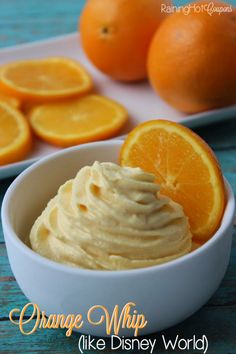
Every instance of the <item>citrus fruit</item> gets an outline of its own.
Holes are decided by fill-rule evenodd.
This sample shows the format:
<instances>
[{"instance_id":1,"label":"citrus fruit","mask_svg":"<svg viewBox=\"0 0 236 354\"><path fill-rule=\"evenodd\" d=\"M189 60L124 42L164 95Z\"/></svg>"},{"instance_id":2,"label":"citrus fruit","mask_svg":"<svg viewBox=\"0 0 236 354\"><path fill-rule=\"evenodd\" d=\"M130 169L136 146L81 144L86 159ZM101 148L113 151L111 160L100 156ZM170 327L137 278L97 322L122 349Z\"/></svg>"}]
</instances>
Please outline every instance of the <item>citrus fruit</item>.
<instances>
[{"instance_id":1,"label":"citrus fruit","mask_svg":"<svg viewBox=\"0 0 236 354\"><path fill-rule=\"evenodd\" d=\"M188 15L181 11L175 13L168 17L161 25L154 36L151 44L148 56L148 70L150 81L154 88L165 101L177 109L187 113L194 113L228 105L236 102L236 14L236 10L234 7L232 12L223 12L219 15L216 11L210 16L206 10L210 2L199 2L194 6L203 7L203 11L197 12L192 6ZM214 0L214 7L224 7L229 5Z\"/></svg>"},{"instance_id":2,"label":"citrus fruit","mask_svg":"<svg viewBox=\"0 0 236 354\"><path fill-rule=\"evenodd\" d=\"M224 183L221 171L215 155L207 144L197 135L189 129L176 123L162 120L154 120L142 124L134 129L128 136L121 150L120 160L122 166L140 167L144 170L155 174L157 183L161 185L161 193L169 197L183 206L185 213L189 219L191 231L195 239L205 241L209 239L219 226L223 214L225 202L225 192Z\"/></svg>"},{"instance_id":3,"label":"citrus fruit","mask_svg":"<svg viewBox=\"0 0 236 354\"><path fill-rule=\"evenodd\" d=\"M22 114L17 110L10 105L0 100L0 165L4 165L18 161L24 158L29 151L31 147L31 134L29 126L26 120Z\"/></svg>"},{"instance_id":4,"label":"citrus fruit","mask_svg":"<svg viewBox=\"0 0 236 354\"><path fill-rule=\"evenodd\" d=\"M161 11L161 4L171 4L171 0L118 0L114 1L108 0L88 0L80 18L79 29L83 46L88 57L96 67L106 74L115 79L127 81L131 81L143 79L147 77L146 63L148 50L151 39L161 22L168 15Z\"/></svg>"},{"instance_id":5,"label":"citrus fruit","mask_svg":"<svg viewBox=\"0 0 236 354\"><path fill-rule=\"evenodd\" d=\"M27 101L43 101L59 99L80 95L89 91L92 87L92 82L90 77L82 66L77 62L69 59L56 57L44 58L45 59L20 61L7 64L0 68L0 87L2 91L6 93Z\"/></svg>"},{"instance_id":6,"label":"citrus fruit","mask_svg":"<svg viewBox=\"0 0 236 354\"><path fill-rule=\"evenodd\" d=\"M92 141L99 140L111 137L117 133L123 126L127 119L127 112L124 107L110 99L97 95L87 95L81 98L59 103L50 103L38 106L32 109L29 113L29 120L33 130L37 135L47 142L64 147Z\"/></svg>"},{"instance_id":7,"label":"citrus fruit","mask_svg":"<svg viewBox=\"0 0 236 354\"><path fill-rule=\"evenodd\" d=\"M0 100L1 102L5 102L11 105L15 108L19 109L21 104L19 99L16 98L11 96L6 95L0 92Z\"/></svg>"}]
</instances>

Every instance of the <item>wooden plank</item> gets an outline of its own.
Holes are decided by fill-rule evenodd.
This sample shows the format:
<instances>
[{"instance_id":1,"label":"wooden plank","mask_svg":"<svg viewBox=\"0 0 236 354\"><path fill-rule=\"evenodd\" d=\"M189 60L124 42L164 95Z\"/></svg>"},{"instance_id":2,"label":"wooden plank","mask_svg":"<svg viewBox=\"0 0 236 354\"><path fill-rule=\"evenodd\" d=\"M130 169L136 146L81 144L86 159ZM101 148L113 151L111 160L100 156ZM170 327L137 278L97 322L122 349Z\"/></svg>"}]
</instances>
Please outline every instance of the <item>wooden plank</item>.
<instances>
[{"instance_id":1,"label":"wooden plank","mask_svg":"<svg viewBox=\"0 0 236 354\"><path fill-rule=\"evenodd\" d=\"M0 180L0 206L2 203L2 201L5 193L11 183L14 179L15 178L7 178L9 179Z\"/></svg>"},{"instance_id":2,"label":"wooden plank","mask_svg":"<svg viewBox=\"0 0 236 354\"><path fill-rule=\"evenodd\" d=\"M236 313L236 307L228 307L222 308L214 307L210 308L208 307L204 307L195 315L194 315L179 325L168 330L164 332L166 338L175 338L177 334L184 338L192 338L194 334L198 339L203 335L207 336L209 343L209 349L206 354L236 354L236 323L235 319ZM179 352L186 353L196 353L192 350L188 351L184 351L176 350L175 353ZM162 350L154 352L164 354L167 352Z\"/></svg>"},{"instance_id":3,"label":"wooden plank","mask_svg":"<svg viewBox=\"0 0 236 354\"><path fill-rule=\"evenodd\" d=\"M53 2L46 0L26 0L22 1L16 0L12 0L8 1L1 1L0 22L0 47L8 46L26 42L35 41L41 39L77 31L77 26L78 18L82 8L84 6L85 0L58 0Z\"/></svg>"},{"instance_id":4,"label":"wooden plank","mask_svg":"<svg viewBox=\"0 0 236 354\"><path fill-rule=\"evenodd\" d=\"M11 183L14 179L15 178L7 178L9 179L1 180L0 181L0 208L1 210L2 201L6 191ZM2 232L1 217L0 220L0 245L3 241L4 243L3 230Z\"/></svg>"},{"instance_id":5,"label":"wooden plank","mask_svg":"<svg viewBox=\"0 0 236 354\"><path fill-rule=\"evenodd\" d=\"M73 333L71 337L65 337L65 330L38 330L36 333L29 336L26 336L19 332L19 328L13 324L9 321L0 321L0 353L20 353L24 354L29 353L40 353L38 352L47 353L78 353L77 345L79 336L79 334Z\"/></svg>"},{"instance_id":6,"label":"wooden plank","mask_svg":"<svg viewBox=\"0 0 236 354\"><path fill-rule=\"evenodd\" d=\"M230 307L220 308L214 307L210 308L204 307L198 313L179 325L160 333L145 338L157 338L157 344L154 353L163 354L171 353L173 351L165 351L162 344L161 335L164 335L166 340L171 339L173 340L178 333L181 338L190 339L195 335L197 339L204 335L208 336L209 346L208 354L235 354L236 342L236 320L235 322L236 307ZM18 327L8 321L0 321L0 347L1 353L34 353L38 352L49 353L78 353L77 345L79 337L79 333L73 333L71 337L66 337L63 329L54 330L38 329L34 334L27 336L21 334ZM111 353L108 342L107 344L107 352ZM193 349L189 351L182 351L185 353L193 353ZM119 351L119 353L132 353L129 351ZM84 353L96 353L93 351L84 351ZM173 353L177 353L182 352L176 349Z\"/></svg>"},{"instance_id":7,"label":"wooden plank","mask_svg":"<svg viewBox=\"0 0 236 354\"><path fill-rule=\"evenodd\" d=\"M2 278L12 277L13 275L11 271L11 270L8 259L7 254L6 248L5 244L0 244L0 283L2 280Z\"/></svg>"}]
</instances>

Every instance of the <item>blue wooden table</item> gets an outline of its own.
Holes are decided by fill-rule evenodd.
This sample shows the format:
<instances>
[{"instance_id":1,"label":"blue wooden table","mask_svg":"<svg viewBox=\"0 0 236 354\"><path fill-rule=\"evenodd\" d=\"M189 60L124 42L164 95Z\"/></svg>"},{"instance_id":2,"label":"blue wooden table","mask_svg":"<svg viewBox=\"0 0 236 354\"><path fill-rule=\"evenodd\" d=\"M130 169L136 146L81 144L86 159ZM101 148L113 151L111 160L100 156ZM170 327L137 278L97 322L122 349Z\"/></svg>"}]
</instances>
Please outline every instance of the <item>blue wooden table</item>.
<instances>
[{"instance_id":1,"label":"blue wooden table","mask_svg":"<svg viewBox=\"0 0 236 354\"><path fill-rule=\"evenodd\" d=\"M7 0L0 0L0 48L11 45L58 35L71 32L76 30L78 16L84 3L82 0ZM199 337L205 334L209 341L209 354L236 354L236 231L233 240L233 245L230 263L227 273L220 287L208 303L197 313L181 324L164 332L167 338L175 337L177 333L186 338L191 338L194 334ZM1 226L0 224L0 345L0 353L77 353L78 334L73 334L70 338L66 338L63 330L41 330L30 336L22 336L17 327L10 323L8 316L10 310L15 307L21 308L27 301L16 282L9 266ZM213 148L221 164L224 173L236 193L236 116L234 120L196 130ZM8 179L0 182L0 204L8 187L13 179ZM159 346L156 353L166 354ZM157 338L161 335L157 334Z\"/></svg>"}]
</instances>

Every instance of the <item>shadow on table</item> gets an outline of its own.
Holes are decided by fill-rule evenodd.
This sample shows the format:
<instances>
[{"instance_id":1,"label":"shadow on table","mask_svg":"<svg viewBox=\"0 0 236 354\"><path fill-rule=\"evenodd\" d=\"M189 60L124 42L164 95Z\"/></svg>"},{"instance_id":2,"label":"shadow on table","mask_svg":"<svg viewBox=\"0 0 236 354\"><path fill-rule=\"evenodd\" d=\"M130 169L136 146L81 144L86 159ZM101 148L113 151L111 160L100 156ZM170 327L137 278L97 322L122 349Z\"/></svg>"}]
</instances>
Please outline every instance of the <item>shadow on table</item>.
<instances>
[{"instance_id":1,"label":"shadow on table","mask_svg":"<svg viewBox=\"0 0 236 354\"><path fill-rule=\"evenodd\" d=\"M218 150L218 149L222 150L229 149L236 149L236 117L235 115L235 119L227 120L226 121L215 124L209 125L199 128L195 129L195 132L201 136L204 140L206 140L209 145L214 149Z\"/></svg>"}]
</instances>

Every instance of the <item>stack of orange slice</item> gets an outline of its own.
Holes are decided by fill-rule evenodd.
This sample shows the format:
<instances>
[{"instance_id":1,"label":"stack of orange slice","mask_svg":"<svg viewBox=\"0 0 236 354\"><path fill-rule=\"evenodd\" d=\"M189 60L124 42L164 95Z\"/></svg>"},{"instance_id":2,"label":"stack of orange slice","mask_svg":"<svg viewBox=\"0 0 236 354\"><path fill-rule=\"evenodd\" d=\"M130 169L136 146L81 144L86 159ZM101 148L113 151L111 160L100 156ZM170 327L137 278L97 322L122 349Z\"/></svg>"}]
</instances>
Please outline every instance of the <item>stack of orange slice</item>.
<instances>
[{"instance_id":1,"label":"stack of orange slice","mask_svg":"<svg viewBox=\"0 0 236 354\"><path fill-rule=\"evenodd\" d=\"M89 94L94 86L91 77L79 62L66 58L52 57L36 60L28 60L11 63L2 66L0 70L0 101L4 104L0 112L0 121L5 121L0 127L0 136L8 136L0 141L0 164L16 161L24 157L29 149L18 147L19 155L12 147L16 144L14 131L11 120L6 118L6 111L13 117L18 117L17 124L24 119L29 133L27 119L35 135L49 143L64 147L91 141L112 137L121 129L127 120L128 114L124 107L110 99L102 96ZM23 106L24 115L19 111ZM6 144L10 147L6 149Z\"/></svg>"}]
</instances>

